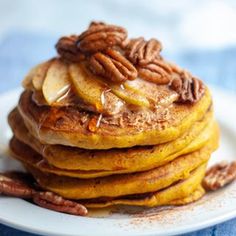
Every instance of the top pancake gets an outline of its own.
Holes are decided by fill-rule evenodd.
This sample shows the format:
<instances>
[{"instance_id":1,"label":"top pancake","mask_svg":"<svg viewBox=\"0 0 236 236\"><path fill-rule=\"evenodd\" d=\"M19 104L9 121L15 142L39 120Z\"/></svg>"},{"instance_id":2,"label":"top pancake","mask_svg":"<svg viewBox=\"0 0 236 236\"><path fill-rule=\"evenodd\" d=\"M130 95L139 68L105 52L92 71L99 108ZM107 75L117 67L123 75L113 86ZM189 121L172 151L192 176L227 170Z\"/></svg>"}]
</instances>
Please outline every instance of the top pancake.
<instances>
[{"instance_id":1,"label":"top pancake","mask_svg":"<svg viewBox=\"0 0 236 236\"><path fill-rule=\"evenodd\" d=\"M165 60L161 54L162 46L159 40L154 39L146 40L142 38L128 38L127 31L121 27L102 23L90 25L86 31L80 35L75 35L61 38L55 46L59 55L32 68L23 81L23 85L25 89L20 98L18 109L29 132L43 144L62 145L94 150L98 149L127 148L138 146L156 145L168 142L176 139L191 128L194 123L202 118L211 104L211 96L203 82L184 69L177 66Z\"/></svg>"},{"instance_id":2,"label":"top pancake","mask_svg":"<svg viewBox=\"0 0 236 236\"><path fill-rule=\"evenodd\" d=\"M119 113L115 118L114 116L110 119L95 114L75 107L64 107L42 106L37 105L32 99L32 92L26 91L22 93L18 106L20 113L24 120L25 124L30 132L43 143L48 144L58 144L83 148L88 149L99 149L122 148L140 145L155 145L167 142L175 139L185 132L198 120L202 118L212 103L209 91L206 89L204 96L196 103L191 104L185 103L184 104L174 103L166 109L165 114L159 119L155 118L160 114L155 114L150 110L143 110L133 111L129 113L125 112ZM99 127L92 131L87 128L94 119L99 119ZM114 123L115 119L123 121L120 123Z\"/></svg>"}]
</instances>

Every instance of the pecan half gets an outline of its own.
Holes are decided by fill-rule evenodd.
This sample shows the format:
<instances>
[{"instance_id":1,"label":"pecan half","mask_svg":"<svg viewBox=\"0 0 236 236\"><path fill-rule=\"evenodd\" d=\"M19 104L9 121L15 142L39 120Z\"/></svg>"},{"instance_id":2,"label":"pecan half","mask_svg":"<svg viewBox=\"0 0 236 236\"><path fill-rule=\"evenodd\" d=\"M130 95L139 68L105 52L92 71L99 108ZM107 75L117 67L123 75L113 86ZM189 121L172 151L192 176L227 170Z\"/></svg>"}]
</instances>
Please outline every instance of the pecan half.
<instances>
[{"instance_id":1,"label":"pecan half","mask_svg":"<svg viewBox=\"0 0 236 236\"><path fill-rule=\"evenodd\" d=\"M107 49L104 53L98 52L91 56L90 61L90 67L94 74L100 75L106 78L115 82L123 82L127 80L134 80L137 76L137 71L135 67L120 53L118 51L111 49Z\"/></svg>"},{"instance_id":2,"label":"pecan half","mask_svg":"<svg viewBox=\"0 0 236 236\"><path fill-rule=\"evenodd\" d=\"M183 71L178 77L174 78L171 82L170 87L179 94L179 98L177 101L177 102L184 103L194 103L196 102L203 96L205 89L204 85L201 80L198 79L194 77L189 73L185 71Z\"/></svg>"},{"instance_id":3,"label":"pecan half","mask_svg":"<svg viewBox=\"0 0 236 236\"><path fill-rule=\"evenodd\" d=\"M208 169L205 175L205 177L203 181L203 186L206 190L210 190L213 191L218 189L230 183L234 180L236 179L236 161L229 163L224 161L215 165Z\"/></svg>"},{"instance_id":4,"label":"pecan half","mask_svg":"<svg viewBox=\"0 0 236 236\"><path fill-rule=\"evenodd\" d=\"M51 192L38 192L34 194L33 199L34 203L44 208L45 208L56 211L70 214L84 216L88 213L87 209L82 205L76 202L69 200L67 200L58 195Z\"/></svg>"},{"instance_id":5,"label":"pecan half","mask_svg":"<svg viewBox=\"0 0 236 236\"><path fill-rule=\"evenodd\" d=\"M1 173L0 176L0 194L22 198L28 199L32 198L32 197L35 192L35 191L29 184L27 180L27 176L22 173L12 172L10 173Z\"/></svg>"},{"instance_id":6,"label":"pecan half","mask_svg":"<svg viewBox=\"0 0 236 236\"><path fill-rule=\"evenodd\" d=\"M64 37L60 38L55 47L58 53L61 57L67 61L76 62L83 60L85 58L84 56L78 48L76 44L77 40L78 40L78 36L74 35L70 35L72 36Z\"/></svg>"},{"instance_id":7,"label":"pecan half","mask_svg":"<svg viewBox=\"0 0 236 236\"><path fill-rule=\"evenodd\" d=\"M150 62L150 63L143 66L139 66L138 69L138 73L140 77L146 80L160 85L163 84L167 84L170 82L170 78L171 70L170 66L162 60L156 59L152 62Z\"/></svg>"},{"instance_id":8,"label":"pecan half","mask_svg":"<svg viewBox=\"0 0 236 236\"><path fill-rule=\"evenodd\" d=\"M126 55L129 60L134 64L143 65L145 65L153 61L154 61L154 59L158 58L160 52L162 48L162 47L161 43L157 40L155 39L151 39L147 41L142 37L140 37L136 39L131 39L126 47Z\"/></svg>"},{"instance_id":9,"label":"pecan half","mask_svg":"<svg viewBox=\"0 0 236 236\"><path fill-rule=\"evenodd\" d=\"M88 53L92 53L105 50L106 49L114 46L118 46L122 45L122 43L127 37L127 33L125 29L121 27L117 26L98 23L93 23L91 27L86 31L79 36L77 43L78 48L83 52Z\"/></svg>"}]
</instances>

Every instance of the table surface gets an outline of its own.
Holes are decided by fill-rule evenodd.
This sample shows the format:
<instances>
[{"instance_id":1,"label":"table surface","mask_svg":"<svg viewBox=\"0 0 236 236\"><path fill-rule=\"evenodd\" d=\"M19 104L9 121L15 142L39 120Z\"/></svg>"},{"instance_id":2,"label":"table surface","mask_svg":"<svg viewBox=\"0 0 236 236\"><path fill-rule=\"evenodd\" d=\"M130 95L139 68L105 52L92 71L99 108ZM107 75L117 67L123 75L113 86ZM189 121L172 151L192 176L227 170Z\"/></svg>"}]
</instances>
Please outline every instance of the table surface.
<instances>
[{"instance_id":1,"label":"table surface","mask_svg":"<svg viewBox=\"0 0 236 236\"><path fill-rule=\"evenodd\" d=\"M22 79L32 66L55 55L55 51L52 45L55 45L56 39L54 36L23 32L14 32L5 37L0 44L0 93L19 87ZM199 51L186 51L176 54L167 53L167 54L162 53L171 61L173 61L185 68L189 70L195 75L205 81L206 83L214 85L236 94L236 48L226 48L216 51L209 50ZM236 235L236 219L233 219L224 223L199 231L187 234L185 236L225 236ZM14 236L33 236L33 234L26 233L0 224L0 235L5 236L9 235Z\"/></svg>"}]
</instances>

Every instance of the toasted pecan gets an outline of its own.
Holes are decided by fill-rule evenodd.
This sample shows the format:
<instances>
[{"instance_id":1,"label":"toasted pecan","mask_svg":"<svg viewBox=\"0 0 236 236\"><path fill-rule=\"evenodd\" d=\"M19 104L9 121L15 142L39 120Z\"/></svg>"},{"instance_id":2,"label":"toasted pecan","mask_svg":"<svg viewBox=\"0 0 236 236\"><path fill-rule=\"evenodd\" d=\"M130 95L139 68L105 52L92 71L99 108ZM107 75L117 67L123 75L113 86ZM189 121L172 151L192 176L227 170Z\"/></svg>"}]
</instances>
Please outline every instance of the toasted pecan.
<instances>
[{"instance_id":1,"label":"toasted pecan","mask_svg":"<svg viewBox=\"0 0 236 236\"><path fill-rule=\"evenodd\" d=\"M203 96L205 89L205 87L202 81L194 77L188 72L183 70L179 76L174 78L171 82L170 87L179 94L179 98L177 102L184 103L195 103Z\"/></svg>"},{"instance_id":2,"label":"toasted pecan","mask_svg":"<svg viewBox=\"0 0 236 236\"><path fill-rule=\"evenodd\" d=\"M151 62L152 62L159 57L159 54L162 48L162 47L161 43L157 40L155 39L151 39L147 41L142 37L140 37L136 39L131 39L126 47L126 55L129 60L134 64L141 65L145 65Z\"/></svg>"},{"instance_id":3,"label":"toasted pecan","mask_svg":"<svg viewBox=\"0 0 236 236\"><path fill-rule=\"evenodd\" d=\"M32 197L35 192L35 191L30 185L27 179L27 175L23 173L13 172L9 172L7 173L1 173L0 176L0 194L22 198L28 199L32 198Z\"/></svg>"},{"instance_id":4,"label":"toasted pecan","mask_svg":"<svg viewBox=\"0 0 236 236\"><path fill-rule=\"evenodd\" d=\"M44 208L45 208L56 211L70 214L84 216L88 213L87 208L82 205L74 201L68 200L67 200L56 194L51 192L38 192L34 194L33 199L34 203Z\"/></svg>"},{"instance_id":5,"label":"toasted pecan","mask_svg":"<svg viewBox=\"0 0 236 236\"><path fill-rule=\"evenodd\" d=\"M76 45L77 39L78 41L78 36L74 35L69 36L61 37L58 41L55 47L56 47L58 54L65 60L71 62L77 62L83 60L84 60L85 57L81 52Z\"/></svg>"},{"instance_id":6,"label":"toasted pecan","mask_svg":"<svg viewBox=\"0 0 236 236\"><path fill-rule=\"evenodd\" d=\"M236 179L236 161L234 161L229 163L224 161L215 165L208 169L205 175L205 177L203 181L203 187L207 190L213 191L223 187L224 186L232 182L232 181Z\"/></svg>"},{"instance_id":7,"label":"toasted pecan","mask_svg":"<svg viewBox=\"0 0 236 236\"><path fill-rule=\"evenodd\" d=\"M170 66L162 60L158 59L156 59L152 62L151 62L148 64L141 66L138 67L138 71L139 75L141 78L146 80L160 85L163 84L167 84L170 82L170 78L171 70Z\"/></svg>"},{"instance_id":8,"label":"toasted pecan","mask_svg":"<svg viewBox=\"0 0 236 236\"><path fill-rule=\"evenodd\" d=\"M104 24L102 23L92 23L89 28L89 29L84 32L79 36L77 41L77 45L80 50L85 53L92 53L101 51L105 50L114 46L121 46L123 42L127 37L127 32L124 28L117 26Z\"/></svg>"},{"instance_id":9,"label":"toasted pecan","mask_svg":"<svg viewBox=\"0 0 236 236\"><path fill-rule=\"evenodd\" d=\"M108 49L103 53L99 52L94 54L90 59L90 67L93 72L98 75L100 75L114 82L123 82L127 80L134 80L137 76L137 71L135 67L120 53L117 51L112 49Z\"/></svg>"}]
</instances>

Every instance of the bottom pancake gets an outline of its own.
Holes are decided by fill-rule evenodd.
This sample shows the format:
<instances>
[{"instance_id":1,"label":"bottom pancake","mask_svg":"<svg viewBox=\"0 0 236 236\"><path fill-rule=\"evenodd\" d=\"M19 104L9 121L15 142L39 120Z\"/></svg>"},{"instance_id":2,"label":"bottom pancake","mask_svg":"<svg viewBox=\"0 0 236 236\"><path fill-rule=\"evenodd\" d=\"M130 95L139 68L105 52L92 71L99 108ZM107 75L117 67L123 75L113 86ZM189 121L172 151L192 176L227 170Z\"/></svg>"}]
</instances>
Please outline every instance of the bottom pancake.
<instances>
[{"instance_id":1,"label":"bottom pancake","mask_svg":"<svg viewBox=\"0 0 236 236\"><path fill-rule=\"evenodd\" d=\"M79 202L83 204L89 208L100 208L107 207L113 205L124 205L141 206L150 207L168 205L182 205L187 204L193 202L197 200L203 196L205 192L201 185L202 180L205 174L206 164L203 164L192 172L188 178L177 182L167 188L156 192L143 194L141 195L125 196L118 198L101 198L86 200L79 200Z\"/></svg>"}]
</instances>

